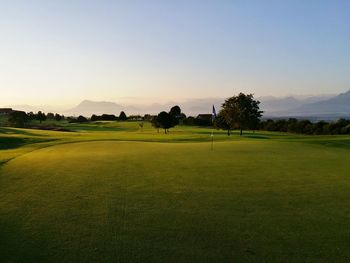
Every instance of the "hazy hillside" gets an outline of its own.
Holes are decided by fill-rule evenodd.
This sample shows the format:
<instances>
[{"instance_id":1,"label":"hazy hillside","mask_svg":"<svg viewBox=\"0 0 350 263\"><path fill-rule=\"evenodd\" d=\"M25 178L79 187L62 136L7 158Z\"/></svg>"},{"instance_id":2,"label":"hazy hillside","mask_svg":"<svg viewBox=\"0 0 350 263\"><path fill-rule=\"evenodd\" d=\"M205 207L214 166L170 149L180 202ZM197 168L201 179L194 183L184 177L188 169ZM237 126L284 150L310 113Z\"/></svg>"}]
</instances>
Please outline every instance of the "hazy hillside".
<instances>
[{"instance_id":1,"label":"hazy hillside","mask_svg":"<svg viewBox=\"0 0 350 263\"><path fill-rule=\"evenodd\" d=\"M348 91L328 100L326 100L310 104L305 105L295 110L302 113L316 113L329 114L340 113L344 113L348 114L350 111L350 91Z\"/></svg>"},{"instance_id":2,"label":"hazy hillside","mask_svg":"<svg viewBox=\"0 0 350 263\"><path fill-rule=\"evenodd\" d=\"M41 110L47 112L58 112L67 115L83 115L88 117L94 114L112 114L119 115L120 111L125 111L127 115L134 114L156 114L162 111L169 111L172 106L179 105L184 113L189 116L195 116L202 113L210 113L214 104L218 112L225 98L202 98L200 99L190 99L186 101L178 102L174 101L166 103L155 103L147 105L134 104L122 105L114 102L85 100L76 106L68 110L61 110L50 107L45 107L22 105L12 106L12 108L29 112ZM350 91L339 95L298 96L280 97L260 97L256 98L261 102L261 108L264 112L264 117L287 117L291 116L298 117L325 117L332 119L349 115L350 111Z\"/></svg>"},{"instance_id":3,"label":"hazy hillside","mask_svg":"<svg viewBox=\"0 0 350 263\"><path fill-rule=\"evenodd\" d=\"M261 103L261 108L265 113L269 113L278 112L294 108L299 107L303 105L303 101L299 100L294 97L279 98L273 97L263 97L258 99Z\"/></svg>"},{"instance_id":4,"label":"hazy hillside","mask_svg":"<svg viewBox=\"0 0 350 263\"><path fill-rule=\"evenodd\" d=\"M350 91L348 91L332 98L325 100L313 103L303 105L297 108L293 109L289 111L289 114L300 115L350 115Z\"/></svg>"},{"instance_id":5,"label":"hazy hillside","mask_svg":"<svg viewBox=\"0 0 350 263\"><path fill-rule=\"evenodd\" d=\"M90 116L93 114L101 115L102 114L113 114L118 115L122 111L127 111L126 107L123 106L113 102L99 101L95 101L85 100L80 103L80 104L73 108L64 112L68 115L81 115ZM134 109L133 107L129 107L129 110Z\"/></svg>"},{"instance_id":6,"label":"hazy hillside","mask_svg":"<svg viewBox=\"0 0 350 263\"><path fill-rule=\"evenodd\" d=\"M90 116L93 114L103 114L103 113L119 115L120 111L125 111L128 115L133 114L156 114L162 111L169 111L174 105L179 105L184 113L188 115L197 115L201 113L211 113L212 105L215 105L218 110L224 99L214 98L208 98L206 99L193 99L183 102L175 102L175 101L162 104L158 103L147 105L122 105L112 102L102 102L85 100L75 107L65 112L67 116L68 115L81 115Z\"/></svg>"},{"instance_id":7,"label":"hazy hillside","mask_svg":"<svg viewBox=\"0 0 350 263\"><path fill-rule=\"evenodd\" d=\"M292 96L279 98L277 97L261 97L257 99L262 102L261 103L261 109L266 113L264 114L278 115L286 112L293 111L294 109L302 107L302 106L326 100L336 96L337 95L322 95L318 96Z\"/></svg>"}]
</instances>

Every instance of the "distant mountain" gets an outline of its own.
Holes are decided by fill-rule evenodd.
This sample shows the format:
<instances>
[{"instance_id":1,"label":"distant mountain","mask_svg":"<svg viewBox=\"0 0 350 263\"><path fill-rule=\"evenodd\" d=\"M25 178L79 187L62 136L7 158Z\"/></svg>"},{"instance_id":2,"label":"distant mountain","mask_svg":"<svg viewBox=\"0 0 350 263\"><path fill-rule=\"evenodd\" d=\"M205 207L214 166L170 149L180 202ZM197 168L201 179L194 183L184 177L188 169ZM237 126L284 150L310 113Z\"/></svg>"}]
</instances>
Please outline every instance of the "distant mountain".
<instances>
[{"instance_id":1,"label":"distant mountain","mask_svg":"<svg viewBox=\"0 0 350 263\"><path fill-rule=\"evenodd\" d=\"M121 105L113 102L85 100L75 107L65 112L66 115L79 115L90 116L93 114L113 114L118 115L123 109L128 115L133 114L156 114L162 111L169 111L172 106L179 105L183 112L189 116L195 116L199 114L211 113L212 105L214 105L218 112L225 99L223 98L203 98L199 99L191 99L181 102L176 102L174 101L162 104L156 103L149 105ZM292 96L280 98L276 97L261 97L257 98L261 103L261 108L264 112L264 116L270 116L274 117L283 116L314 116L324 112L333 113L346 112L347 107L346 103L347 99L345 93L338 96L333 95L313 96L306 96L302 97L298 96ZM324 103L330 101L331 104L334 99L333 103L337 109L328 107L330 106ZM339 111L339 105L344 105L345 105L342 111ZM343 100L343 104L338 101ZM327 111L323 108L330 109ZM350 91L348 95L350 96Z\"/></svg>"},{"instance_id":2,"label":"distant mountain","mask_svg":"<svg viewBox=\"0 0 350 263\"><path fill-rule=\"evenodd\" d=\"M184 102L178 103L178 104L186 115L193 115L195 116L199 114L204 114L213 112L212 111L213 104L218 112L221 107L222 102L223 103L225 99L223 98L204 98L200 99L191 99Z\"/></svg>"},{"instance_id":3,"label":"distant mountain","mask_svg":"<svg viewBox=\"0 0 350 263\"><path fill-rule=\"evenodd\" d=\"M258 99L261 103L260 108L266 113L271 113L283 111L294 108L302 106L304 103L300 100L297 99L293 97L278 98L272 97L263 97Z\"/></svg>"},{"instance_id":4,"label":"distant mountain","mask_svg":"<svg viewBox=\"0 0 350 263\"><path fill-rule=\"evenodd\" d=\"M74 116L79 115L83 115L88 117L94 114L100 115L103 114L112 114L119 115L120 111L125 111L127 115L136 114L144 115L145 114L156 114L162 111L169 111L174 105L179 105L185 114L195 116L202 113L211 113L213 104L219 110L220 107L224 99L216 98L208 98L204 99L191 99L184 102L175 102L175 101L162 104L158 103L147 105L123 105L112 102L84 100L80 104L73 108L65 111L63 113L68 116L70 115Z\"/></svg>"},{"instance_id":5,"label":"distant mountain","mask_svg":"<svg viewBox=\"0 0 350 263\"><path fill-rule=\"evenodd\" d=\"M118 115L121 111L125 110L125 107L116 103L112 102L100 101L95 101L85 100L75 107L71 109L66 111L65 114L70 115L79 115L90 116L93 114L101 115L102 114L113 114Z\"/></svg>"},{"instance_id":6,"label":"distant mountain","mask_svg":"<svg viewBox=\"0 0 350 263\"><path fill-rule=\"evenodd\" d=\"M279 115L293 109L301 107L308 104L323 101L331 98L337 95L319 95L317 96L302 96L276 97L268 96L270 97L258 97L257 100L261 101L260 108L264 111L264 115ZM225 98L205 98L203 99L192 99L178 104L185 113L189 115L196 115L202 113L211 113L212 105L215 105L216 109L219 111L223 102L225 101Z\"/></svg>"},{"instance_id":7,"label":"distant mountain","mask_svg":"<svg viewBox=\"0 0 350 263\"><path fill-rule=\"evenodd\" d=\"M314 115L323 116L327 115L332 116L336 115L339 116L350 116L350 90L346 92L332 98L325 100L317 102L306 104L301 106L294 109L289 110L288 114L299 116L316 116Z\"/></svg>"},{"instance_id":8,"label":"distant mountain","mask_svg":"<svg viewBox=\"0 0 350 263\"><path fill-rule=\"evenodd\" d=\"M257 99L261 102L261 109L264 111L265 115L278 115L281 113L285 113L297 108L299 108L305 105L312 103L314 103L326 100L336 96L337 95L322 95L318 96L292 96L279 98L277 97L261 97Z\"/></svg>"},{"instance_id":9,"label":"distant mountain","mask_svg":"<svg viewBox=\"0 0 350 263\"><path fill-rule=\"evenodd\" d=\"M256 98L261 102L261 108L264 112L264 118L275 117L309 117L315 119L336 119L342 117L350 117L350 91L339 95L300 96L292 96L280 98L276 97L260 97ZM225 98L202 98L200 99L191 99L180 102L156 103L148 105L122 105L114 102L85 100L75 107L66 111L60 110L56 110L51 107L43 107L24 105L8 106L18 110L31 111L36 112L40 110L47 112L55 112L62 113L67 116L74 116L83 115L89 117L93 114L112 114L119 115L120 111L125 111L127 115L136 114L144 115L145 114L156 114L162 111L169 111L172 106L179 105L184 113L188 116L195 116L199 114L211 113L212 109L212 105L215 105L218 113Z\"/></svg>"}]
</instances>

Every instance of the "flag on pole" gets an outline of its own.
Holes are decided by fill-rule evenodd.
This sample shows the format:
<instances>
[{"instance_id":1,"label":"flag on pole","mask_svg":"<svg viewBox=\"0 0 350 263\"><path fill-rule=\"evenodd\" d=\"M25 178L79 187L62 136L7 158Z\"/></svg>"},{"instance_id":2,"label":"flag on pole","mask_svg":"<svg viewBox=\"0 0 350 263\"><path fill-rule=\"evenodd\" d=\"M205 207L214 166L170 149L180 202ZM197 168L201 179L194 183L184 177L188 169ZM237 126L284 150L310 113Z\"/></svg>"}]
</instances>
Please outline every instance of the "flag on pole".
<instances>
[{"instance_id":1,"label":"flag on pole","mask_svg":"<svg viewBox=\"0 0 350 263\"><path fill-rule=\"evenodd\" d=\"M217 115L216 112L215 106L213 104L212 111L212 122L213 126L211 134L211 150L213 151L214 135L214 121Z\"/></svg>"},{"instance_id":2,"label":"flag on pole","mask_svg":"<svg viewBox=\"0 0 350 263\"><path fill-rule=\"evenodd\" d=\"M214 120L216 117L217 116L215 107L213 104L212 111L212 119Z\"/></svg>"}]
</instances>

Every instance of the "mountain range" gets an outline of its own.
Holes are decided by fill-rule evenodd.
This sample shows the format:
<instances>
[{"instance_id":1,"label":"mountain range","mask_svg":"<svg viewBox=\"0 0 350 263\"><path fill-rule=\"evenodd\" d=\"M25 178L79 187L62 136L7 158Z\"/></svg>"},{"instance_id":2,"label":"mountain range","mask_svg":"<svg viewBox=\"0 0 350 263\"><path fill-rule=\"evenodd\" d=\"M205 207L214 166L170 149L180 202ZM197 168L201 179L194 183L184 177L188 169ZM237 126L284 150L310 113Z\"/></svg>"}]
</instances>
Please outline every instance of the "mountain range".
<instances>
[{"instance_id":1,"label":"mountain range","mask_svg":"<svg viewBox=\"0 0 350 263\"><path fill-rule=\"evenodd\" d=\"M308 117L316 119L334 119L342 117L350 118L350 90L346 92L338 95L299 96L277 97L261 97L257 98L261 103L261 108L264 112L264 118L293 117ZM53 108L46 108L34 107L26 105L19 105L11 107L19 110L32 111L44 110L45 111L52 111L74 116L80 115L89 116L93 114L114 114L119 115L120 111L125 111L128 115L133 114L155 114L164 110L169 111L172 106L179 105L184 113L188 115L195 116L201 113L211 113L212 105L219 111L221 105L225 99L223 98L206 98L202 99L192 99L182 102L172 102L161 104L157 103L148 105L122 105L114 102L85 100L76 106L68 110L58 110L54 111Z\"/></svg>"},{"instance_id":2,"label":"mountain range","mask_svg":"<svg viewBox=\"0 0 350 263\"><path fill-rule=\"evenodd\" d=\"M346 92L341 94L328 97L320 97L316 98L316 97L309 98L305 100L296 100L291 98L279 100L276 100L280 103L278 105L285 103L285 106L269 110L273 103L266 101L262 102L263 108L264 110L264 105L266 105L268 110L265 111L265 116L292 117L307 117L319 119L324 119L349 118L350 116L350 90Z\"/></svg>"}]
</instances>

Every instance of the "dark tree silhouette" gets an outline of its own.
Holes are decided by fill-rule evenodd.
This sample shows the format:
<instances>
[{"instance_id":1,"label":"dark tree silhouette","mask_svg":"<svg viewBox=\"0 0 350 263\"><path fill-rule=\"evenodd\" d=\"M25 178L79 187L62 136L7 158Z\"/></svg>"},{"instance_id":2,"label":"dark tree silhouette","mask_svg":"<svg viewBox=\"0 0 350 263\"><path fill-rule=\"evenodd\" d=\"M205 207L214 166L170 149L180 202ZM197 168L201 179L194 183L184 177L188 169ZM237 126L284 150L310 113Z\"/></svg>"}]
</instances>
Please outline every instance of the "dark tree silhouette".
<instances>
[{"instance_id":1,"label":"dark tree silhouette","mask_svg":"<svg viewBox=\"0 0 350 263\"><path fill-rule=\"evenodd\" d=\"M182 114L181 108L177 105L173 107L172 107L169 113L169 114L173 116L177 121L176 125L180 123L180 122L183 123L183 120L186 119L186 116L183 112Z\"/></svg>"},{"instance_id":2,"label":"dark tree silhouette","mask_svg":"<svg viewBox=\"0 0 350 263\"><path fill-rule=\"evenodd\" d=\"M171 128L177 125L178 123L177 119L175 117L168 113L164 111L160 113L159 113L156 119L157 123L159 123L160 127L163 128L165 133L167 133L169 128Z\"/></svg>"},{"instance_id":3,"label":"dark tree silhouette","mask_svg":"<svg viewBox=\"0 0 350 263\"><path fill-rule=\"evenodd\" d=\"M89 120L87 118L81 115L77 118L76 122L81 123L86 122Z\"/></svg>"},{"instance_id":4,"label":"dark tree silhouette","mask_svg":"<svg viewBox=\"0 0 350 263\"><path fill-rule=\"evenodd\" d=\"M265 120L259 123L259 129L262 130L273 131L294 133L301 134L329 135L338 134L350 134L350 120L341 119L331 122L320 121L316 122L312 122L309 120L303 120L305 119L300 120L293 118L286 120L273 120L271 119Z\"/></svg>"},{"instance_id":5,"label":"dark tree silhouette","mask_svg":"<svg viewBox=\"0 0 350 263\"><path fill-rule=\"evenodd\" d=\"M180 116L181 112L181 108L177 105L173 107L172 107L169 113L171 115L177 118Z\"/></svg>"},{"instance_id":6,"label":"dark tree silhouette","mask_svg":"<svg viewBox=\"0 0 350 263\"><path fill-rule=\"evenodd\" d=\"M106 121L115 121L119 119L114 115L112 114L102 114L102 116L100 118L101 120ZM125 116L126 118L126 115Z\"/></svg>"},{"instance_id":7,"label":"dark tree silhouette","mask_svg":"<svg viewBox=\"0 0 350 263\"><path fill-rule=\"evenodd\" d=\"M32 121L30 120L35 120L36 119L36 115L32 112L29 112L27 115L29 120Z\"/></svg>"},{"instance_id":8,"label":"dark tree silhouette","mask_svg":"<svg viewBox=\"0 0 350 263\"><path fill-rule=\"evenodd\" d=\"M251 129L256 128L261 116L263 112L259 110L259 106L260 102L255 100L252 94L245 94L241 93L237 96L234 96L230 98L226 99L222 106L222 109L219 114L223 117L224 126L226 126L228 130L228 136L230 134L229 130L233 128L239 128L241 137L243 133L243 129Z\"/></svg>"},{"instance_id":9,"label":"dark tree silhouette","mask_svg":"<svg viewBox=\"0 0 350 263\"><path fill-rule=\"evenodd\" d=\"M227 123L224 116L222 111L220 111L218 115L216 117L214 121L214 126L217 128L219 128L227 131L227 135L230 136L230 132L234 127L231 123Z\"/></svg>"},{"instance_id":10,"label":"dark tree silhouette","mask_svg":"<svg viewBox=\"0 0 350 263\"><path fill-rule=\"evenodd\" d=\"M98 115L93 114L90 119L92 121L96 121L101 120L101 116L96 116Z\"/></svg>"},{"instance_id":11,"label":"dark tree silhouette","mask_svg":"<svg viewBox=\"0 0 350 263\"><path fill-rule=\"evenodd\" d=\"M63 116L59 114L56 113L54 117L55 120L57 121L61 121L63 118Z\"/></svg>"},{"instance_id":12,"label":"dark tree silhouette","mask_svg":"<svg viewBox=\"0 0 350 263\"><path fill-rule=\"evenodd\" d=\"M119 120L123 121L127 120L127 117L124 111L121 111L119 116Z\"/></svg>"},{"instance_id":13,"label":"dark tree silhouette","mask_svg":"<svg viewBox=\"0 0 350 263\"><path fill-rule=\"evenodd\" d=\"M25 112L21 111L15 111L11 113L9 118L8 120L10 124L16 127L23 128L21 127L25 127L26 124L29 120L28 116Z\"/></svg>"},{"instance_id":14,"label":"dark tree silhouette","mask_svg":"<svg viewBox=\"0 0 350 263\"><path fill-rule=\"evenodd\" d=\"M54 120L55 116L54 113L47 113L46 117L47 115L47 119Z\"/></svg>"},{"instance_id":15,"label":"dark tree silhouette","mask_svg":"<svg viewBox=\"0 0 350 263\"><path fill-rule=\"evenodd\" d=\"M44 122L47 118L45 114L46 113L44 113L40 111L36 114L36 119L39 120L39 121L41 124L43 120Z\"/></svg>"},{"instance_id":16,"label":"dark tree silhouette","mask_svg":"<svg viewBox=\"0 0 350 263\"><path fill-rule=\"evenodd\" d=\"M158 116L156 116L152 118L151 123L154 128L156 128L158 133L159 133L159 128L160 130L161 126L157 119Z\"/></svg>"}]
</instances>

